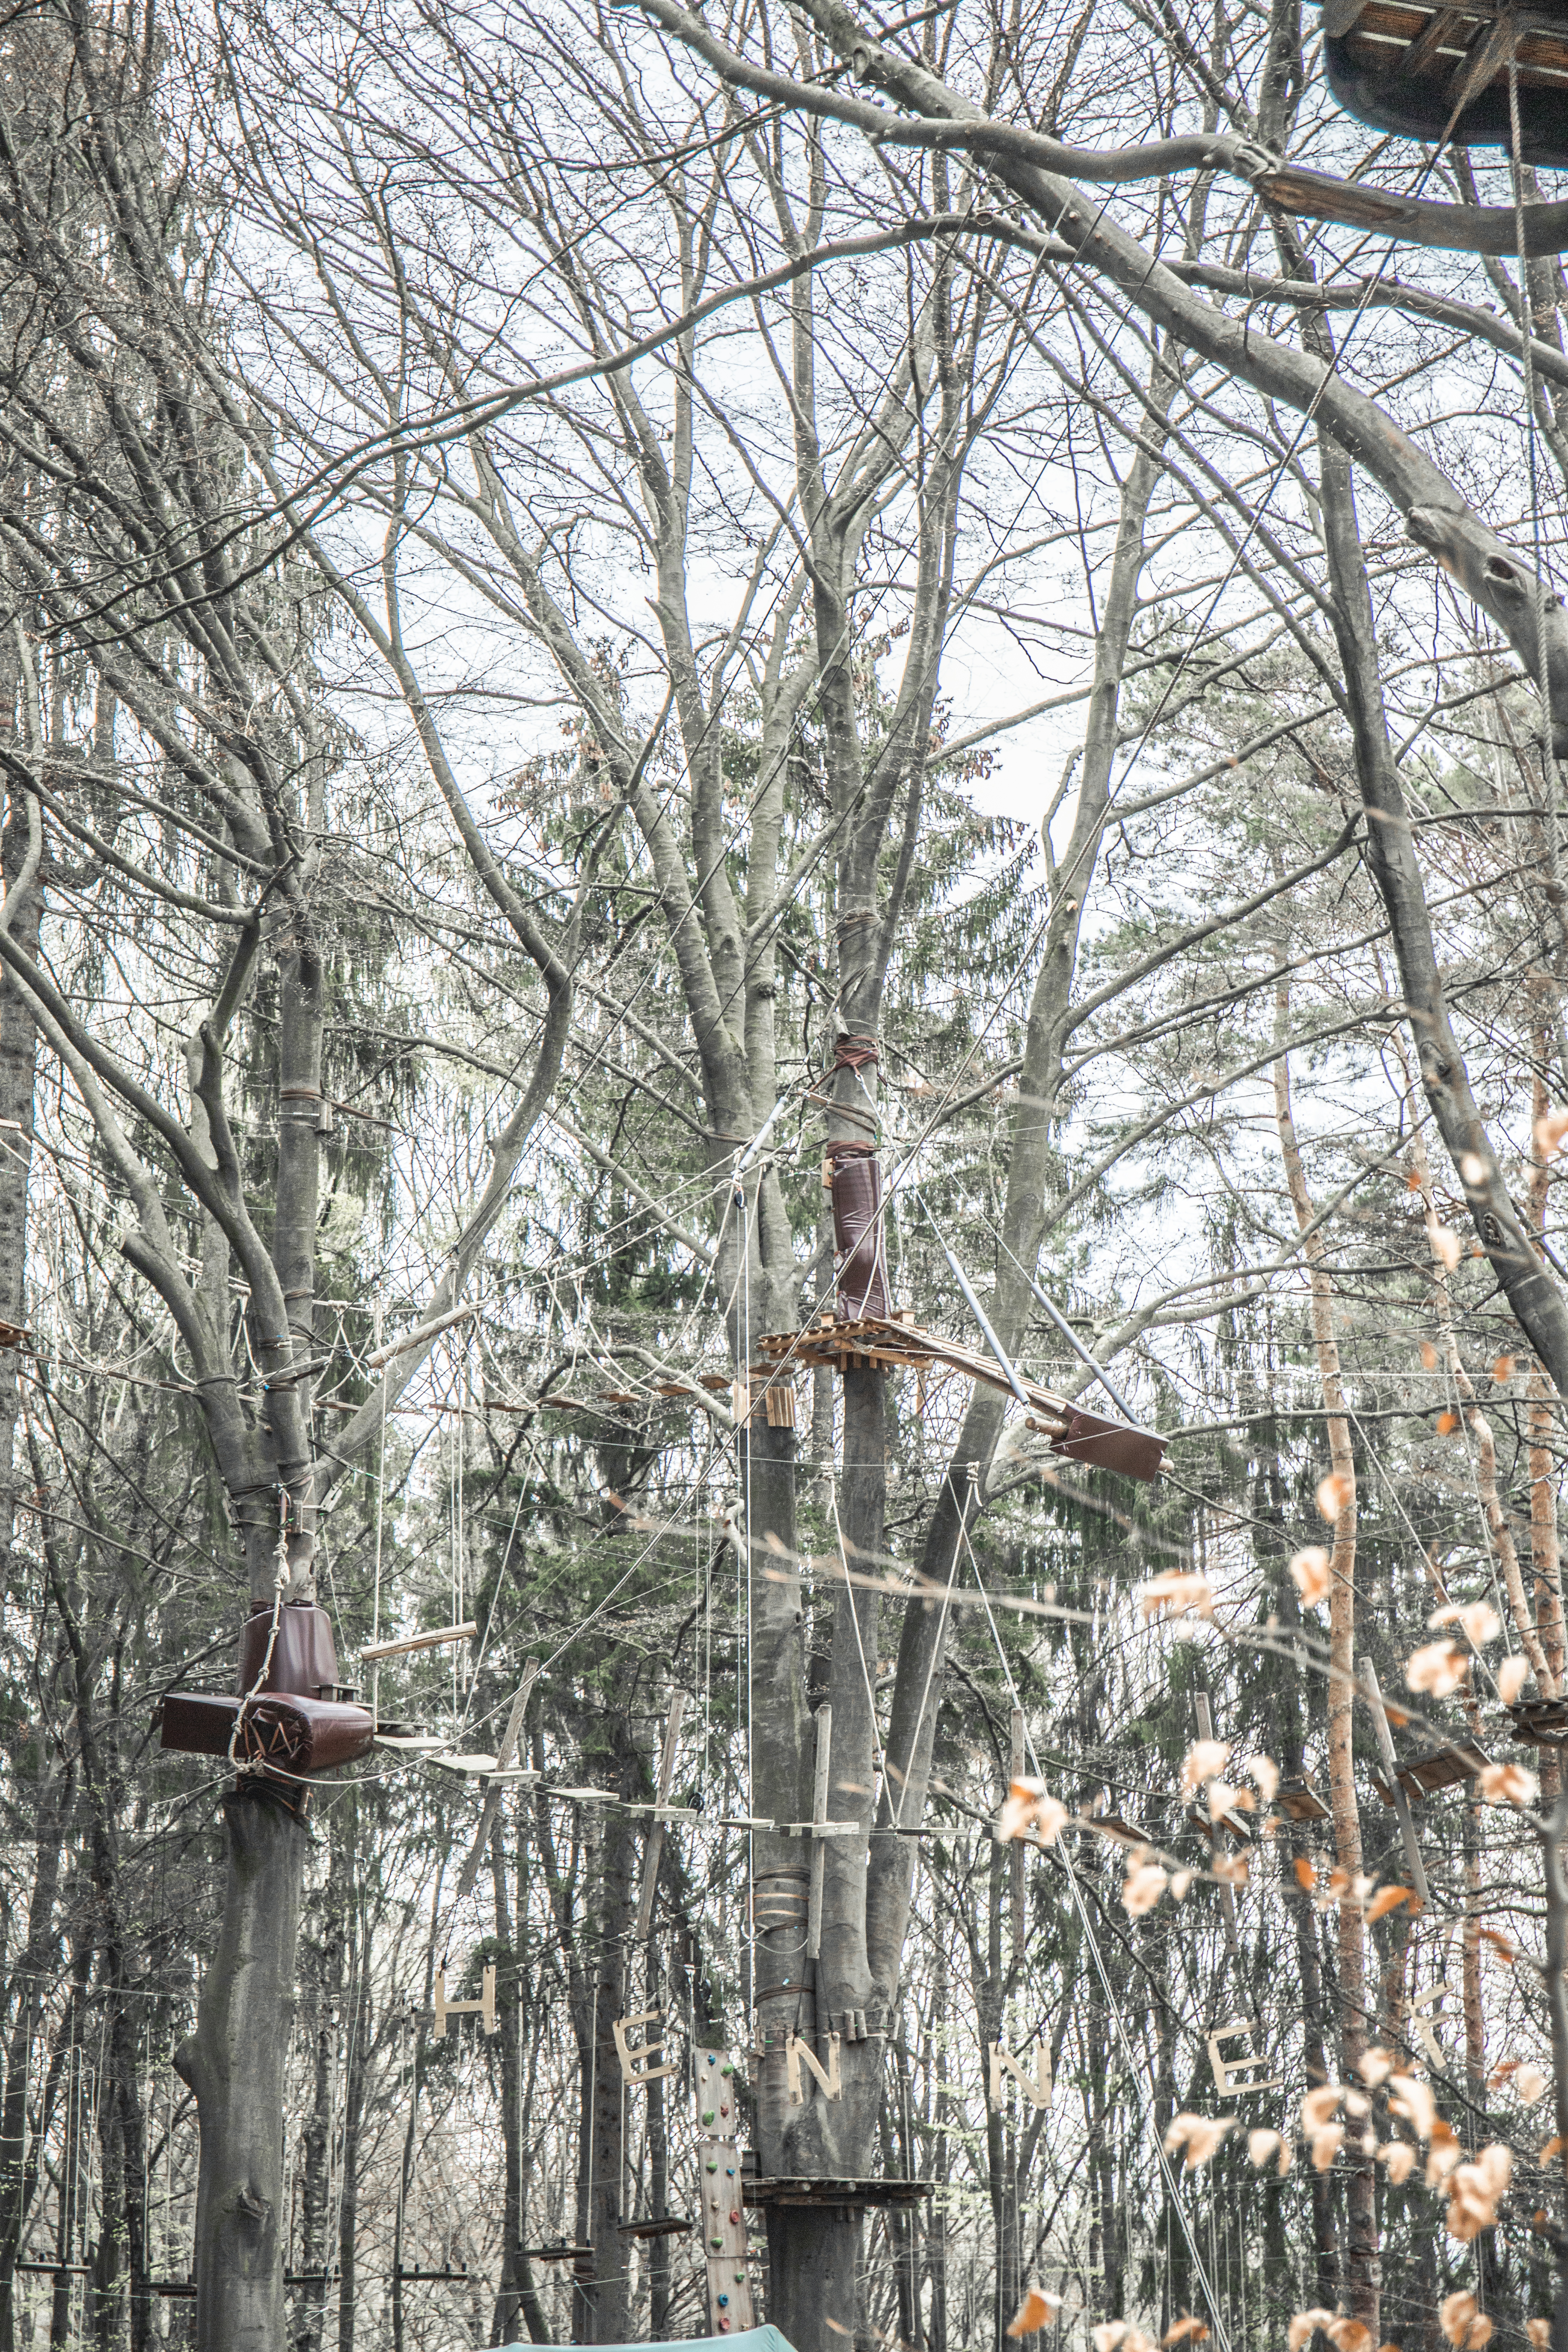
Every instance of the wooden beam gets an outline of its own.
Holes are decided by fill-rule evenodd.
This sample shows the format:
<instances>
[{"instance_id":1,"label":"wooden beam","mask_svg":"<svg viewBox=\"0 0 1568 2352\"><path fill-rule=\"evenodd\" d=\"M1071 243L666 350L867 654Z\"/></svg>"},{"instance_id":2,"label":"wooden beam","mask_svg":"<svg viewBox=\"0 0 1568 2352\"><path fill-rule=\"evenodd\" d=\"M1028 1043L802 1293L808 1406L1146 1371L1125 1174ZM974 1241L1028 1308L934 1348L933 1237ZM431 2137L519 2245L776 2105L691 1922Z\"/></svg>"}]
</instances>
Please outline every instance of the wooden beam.
<instances>
[{"instance_id":1,"label":"wooden beam","mask_svg":"<svg viewBox=\"0 0 1568 2352\"><path fill-rule=\"evenodd\" d=\"M391 1656L452 1643L474 1638L479 1631L476 1621L468 1622L387 1642L363 1646L359 1654L362 1664L375 1663Z\"/></svg>"},{"instance_id":2,"label":"wooden beam","mask_svg":"<svg viewBox=\"0 0 1568 2352\"><path fill-rule=\"evenodd\" d=\"M1010 1855L1011 1934L1011 1958L1016 1971L1020 1966L1025 1945L1026 1919L1025 1842L1014 1839ZM1010 1774L1015 1783L1023 1778L1025 1759L1025 1719L1022 1708L1015 1707L1011 1715Z\"/></svg>"},{"instance_id":3,"label":"wooden beam","mask_svg":"<svg viewBox=\"0 0 1568 2352\"><path fill-rule=\"evenodd\" d=\"M1370 1702L1375 1730L1399 1819L1412 1885L1424 1910L1432 1910L1432 1897L1421 1854L1408 1795L1399 1777L1399 1769L1378 1678L1370 1658L1361 1664L1361 1675L1371 1695Z\"/></svg>"},{"instance_id":4,"label":"wooden beam","mask_svg":"<svg viewBox=\"0 0 1568 2352\"><path fill-rule=\"evenodd\" d=\"M1490 82L1507 62L1518 41L1518 26L1511 8L1507 10L1486 30L1457 68L1447 97L1450 112L1457 114Z\"/></svg>"},{"instance_id":5,"label":"wooden beam","mask_svg":"<svg viewBox=\"0 0 1568 2352\"><path fill-rule=\"evenodd\" d=\"M672 1693L668 1715L666 1721L657 1783L656 1809L645 1848L643 1873L634 1931L637 1941L646 1938L650 1933L665 1829L661 1810L668 1807L674 1772L677 1748L687 1694L678 1686Z\"/></svg>"},{"instance_id":6,"label":"wooden beam","mask_svg":"<svg viewBox=\"0 0 1568 2352\"><path fill-rule=\"evenodd\" d=\"M500 1781L492 1780L487 1789L479 1822L458 1881L457 1900L464 1900L471 1890L488 1844L501 1797ZM526 1661L522 1680L513 1698L506 1727L496 1758L498 1771L510 1768L521 1740L526 1711L539 1668L537 1659Z\"/></svg>"},{"instance_id":7,"label":"wooden beam","mask_svg":"<svg viewBox=\"0 0 1568 2352\"><path fill-rule=\"evenodd\" d=\"M824 1703L816 1711L815 1769L813 1810L814 1822L823 1829L826 1826L832 1717L831 1705ZM826 1836L818 1835L813 1842L810 1867L806 1945L806 1957L815 1960L820 1956L826 1844Z\"/></svg>"}]
</instances>

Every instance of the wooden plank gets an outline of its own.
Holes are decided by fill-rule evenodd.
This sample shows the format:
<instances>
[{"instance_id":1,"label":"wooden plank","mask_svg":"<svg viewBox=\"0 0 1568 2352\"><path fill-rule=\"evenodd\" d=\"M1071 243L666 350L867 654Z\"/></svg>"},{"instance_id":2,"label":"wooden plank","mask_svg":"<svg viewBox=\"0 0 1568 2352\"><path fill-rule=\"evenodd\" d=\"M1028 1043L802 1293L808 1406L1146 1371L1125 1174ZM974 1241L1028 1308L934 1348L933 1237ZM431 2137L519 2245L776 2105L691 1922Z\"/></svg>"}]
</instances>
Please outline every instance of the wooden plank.
<instances>
[{"instance_id":1,"label":"wooden plank","mask_svg":"<svg viewBox=\"0 0 1568 2352\"><path fill-rule=\"evenodd\" d=\"M826 1827L832 1716L830 1705L824 1703L815 1711L816 1738L813 1819L817 1825ZM806 1954L812 1960L820 1957L820 1948L826 1847L826 1837L819 1835L812 1843L807 1920Z\"/></svg>"},{"instance_id":2,"label":"wooden plank","mask_svg":"<svg viewBox=\"0 0 1568 2352\"><path fill-rule=\"evenodd\" d=\"M1463 11L1439 8L1405 51L1404 68L1408 75L1416 76L1436 66L1440 49L1455 43L1468 21ZM1461 41L1460 47L1468 46Z\"/></svg>"},{"instance_id":3,"label":"wooden plank","mask_svg":"<svg viewBox=\"0 0 1568 2352\"><path fill-rule=\"evenodd\" d=\"M1019 1968L1026 1940L1026 1905L1025 1851L1023 1840L1013 1839L1010 1855L1011 1955L1015 1971ZM1025 1719L1022 1708L1014 1707L1011 1713L1010 1776L1015 1784L1023 1778L1025 1760Z\"/></svg>"},{"instance_id":4,"label":"wooden plank","mask_svg":"<svg viewBox=\"0 0 1568 2352\"><path fill-rule=\"evenodd\" d=\"M1447 95L1450 112L1458 112L1493 80L1499 70L1506 65L1518 39L1518 28L1512 10L1507 10L1482 34L1455 72Z\"/></svg>"},{"instance_id":5,"label":"wooden plank","mask_svg":"<svg viewBox=\"0 0 1568 2352\"><path fill-rule=\"evenodd\" d=\"M363 1646L359 1654L362 1664L375 1663L392 1656L453 1643L476 1637L479 1630L475 1621L467 1622L395 1640Z\"/></svg>"},{"instance_id":6,"label":"wooden plank","mask_svg":"<svg viewBox=\"0 0 1568 2352\"><path fill-rule=\"evenodd\" d=\"M649 1936L666 1826L657 1809L646 1843L642 1877L634 1933L638 1941ZM672 1691L670 1707L666 1722L658 1776L656 1805L658 1809L668 1808L675 1767L677 1747L687 1695L679 1686Z\"/></svg>"},{"instance_id":7,"label":"wooden plank","mask_svg":"<svg viewBox=\"0 0 1568 2352\"><path fill-rule=\"evenodd\" d=\"M488 1844L501 1797L500 1784L493 1780L487 1789L479 1822L458 1881L457 1898L463 1901L471 1890ZM525 1715L538 1670L538 1661L531 1658L526 1664L522 1680L515 1695L496 1759L498 1770L505 1771L511 1766L521 1735Z\"/></svg>"}]
</instances>

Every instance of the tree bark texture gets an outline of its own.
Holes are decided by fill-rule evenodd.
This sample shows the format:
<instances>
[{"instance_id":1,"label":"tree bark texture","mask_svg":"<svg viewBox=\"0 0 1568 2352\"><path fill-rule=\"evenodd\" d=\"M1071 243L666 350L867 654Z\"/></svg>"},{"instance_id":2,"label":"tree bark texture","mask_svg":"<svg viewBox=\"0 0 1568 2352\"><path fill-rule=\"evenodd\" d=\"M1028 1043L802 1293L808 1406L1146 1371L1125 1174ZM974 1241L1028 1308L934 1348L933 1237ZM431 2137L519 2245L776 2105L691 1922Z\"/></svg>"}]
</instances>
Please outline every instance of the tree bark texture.
<instances>
[{"instance_id":1,"label":"tree bark texture","mask_svg":"<svg viewBox=\"0 0 1568 2352\"><path fill-rule=\"evenodd\" d=\"M197 2352L277 2352L284 2335L282 2264L284 2231L282 2155L285 2060L295 2000L294 1969L306 1842L306 1831L273 1798L245 1788L225 1800L229 1856L219 1942L204 1978L195 2030L176 2053L176 2070L196 2095L201 2130L195 2251Z\"/></svg>"}]
</instances>

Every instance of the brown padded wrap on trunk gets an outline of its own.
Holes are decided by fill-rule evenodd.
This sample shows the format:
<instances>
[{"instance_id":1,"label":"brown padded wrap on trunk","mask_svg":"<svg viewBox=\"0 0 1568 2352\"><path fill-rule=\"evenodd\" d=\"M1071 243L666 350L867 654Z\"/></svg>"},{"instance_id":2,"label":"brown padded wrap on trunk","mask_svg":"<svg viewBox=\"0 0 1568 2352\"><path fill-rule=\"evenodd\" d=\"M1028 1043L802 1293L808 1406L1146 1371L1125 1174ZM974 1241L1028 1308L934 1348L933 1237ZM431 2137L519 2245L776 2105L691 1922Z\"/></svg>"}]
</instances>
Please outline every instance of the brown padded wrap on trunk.
<instances>
[{"instance_id":1,"label":"brown padded wrap on trunk","mask_svg":"<svg viewBox=\"0 0 1568 2352\"><path fill-rule=\"evenodd\" d=\"M886 1278L880 1209L880 1173L875 1154L866 1146L839 1144L828 1146L833 1166L832 1198L836 1244L841 1260L837 1270L839 1313L851 1320L868 1317L889 1318L891 1311Z\"/></svg>"},{"instance_id":2,"label":"brown padded wrap on trunk","mask_svg":"<svg viewBox=\"0 0 1568 2352\"><path fill-rule=\"evenodd\" d=\"M268 1693L287 1693L317 1699L322 1688L332 1688L340 1680L331 1619L326 1612L311 1603L286 1602L279 1613L278 1634L263 1688ZM272 1625L272 1605L265 1602L246 1621L241 1635L237 1690L242 1695L253 1688L266 1655Z\"/></svg>"},{"instance_id":3,"label":"brown padded wrap on trunk","mask_svg":"<svg viewBox=\"0 0 1568 2352\"><path fill-rule=\"evenodd\" d=\"M290 1774L308 1774L352 1762L370 1751L376 1727L370 1710L352 1704L283 1694L259 1696L247 1706L234 1749L237 1761L273 1767ZM226 1758L242 1699L237 1696L175 1691L164 1697L160 1742L164 1749Z\"/></svg>"}]
</instances>

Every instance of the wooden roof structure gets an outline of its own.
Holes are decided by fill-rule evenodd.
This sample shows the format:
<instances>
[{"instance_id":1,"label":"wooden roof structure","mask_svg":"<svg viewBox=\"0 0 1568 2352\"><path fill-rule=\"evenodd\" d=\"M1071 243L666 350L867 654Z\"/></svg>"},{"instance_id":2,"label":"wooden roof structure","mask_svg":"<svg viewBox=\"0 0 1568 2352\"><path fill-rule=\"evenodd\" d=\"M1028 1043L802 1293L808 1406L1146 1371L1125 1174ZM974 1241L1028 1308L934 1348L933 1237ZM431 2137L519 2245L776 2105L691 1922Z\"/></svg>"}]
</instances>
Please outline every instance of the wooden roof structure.
<instances>
[{"instance_id":1,"label":"wooden roof structure","mask_svg":"<svg viewBox=\"0 0 1568 2352\"><path fill-rule=\"evenodd\" d=\"M1527 163L1568 168L1568 0L1531 0L1511 6L1507 0L1467 0L1450 6L1435 0L1322 0L1323 56L1327 79L1337 102L1373 129L1428 142L1499 146L1512 152L1509 64L1516 60L1522 160Z\"/></svg>"},{"instance_id":2,"label":"wooden roof structure","mask_svg":"<svg viewBox=\"0 0 1568 2352\"><path fill-rule=\"evenodd\" d=\"M770 1367L800 1366L923 1371L944 1369L1012 1394L1009 1377L992 1357L921 1328L908 1317L841 1318L829 1312L798 1332L763 1336L756 1343L763 1362ZM1096 1414L1020 1374L1018 1383L1030 1407L1025 1425L1050 1437L1054 1453L1151 1483L1158 1478L1167 1442L1157 1433Z\"/></svg>"}]
</instances>

